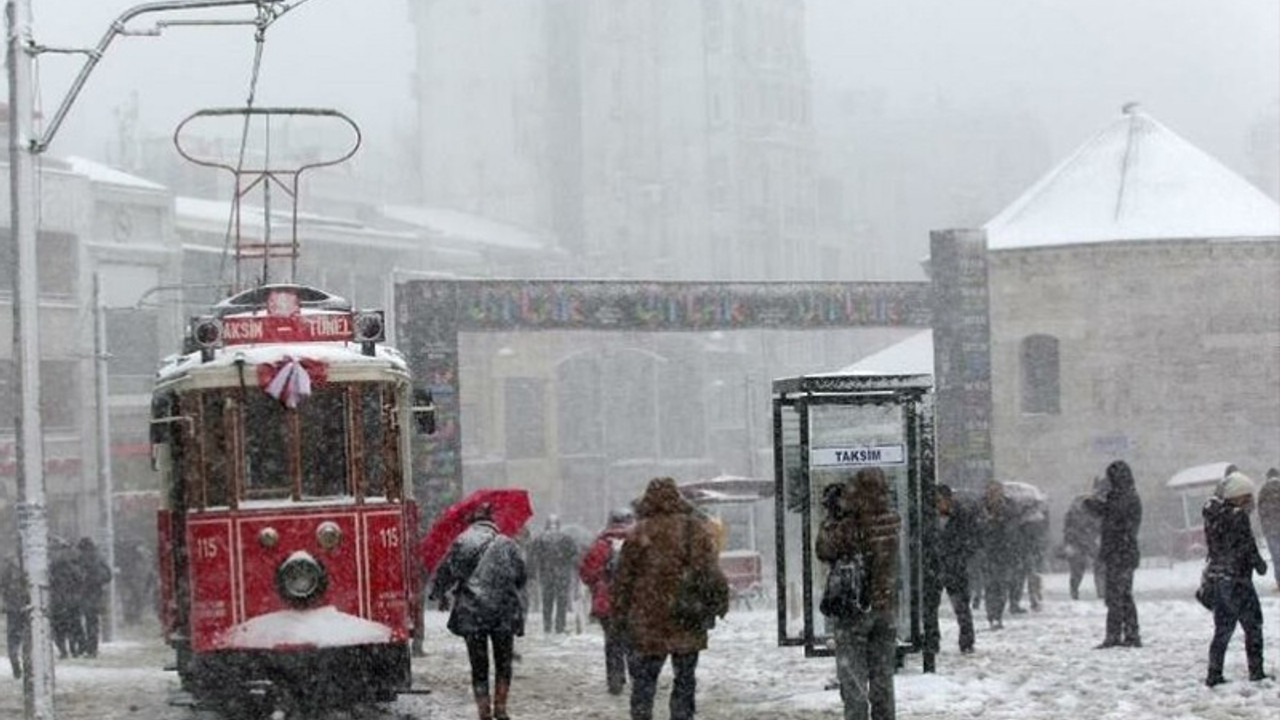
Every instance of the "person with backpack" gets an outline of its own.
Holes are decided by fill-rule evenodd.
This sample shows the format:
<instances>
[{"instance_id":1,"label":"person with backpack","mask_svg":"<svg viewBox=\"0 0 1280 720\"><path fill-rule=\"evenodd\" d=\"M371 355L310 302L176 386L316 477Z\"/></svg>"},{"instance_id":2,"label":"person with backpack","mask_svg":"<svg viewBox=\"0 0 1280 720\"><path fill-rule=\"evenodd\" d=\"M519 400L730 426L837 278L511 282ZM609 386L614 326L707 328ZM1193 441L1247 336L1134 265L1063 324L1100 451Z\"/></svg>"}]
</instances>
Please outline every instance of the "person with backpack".
<instances>
[{"instance_id":1,"label":"person with backpack","mask_svg":"<svg viewBox=\"0 0 1280 720\"><path fill-rule=\"evenodd\" d=\"M1252 480L1237 470L1228 475L1220 486L1220 493L1209 499L1202 510L1208 556L1204 575L1209 583L1215 630L1209 649L1208 668L1205 684L1210 687L1225 683L1223 672L1225 652L1238 623L1245 633L1245 647L1250 681L1258 681L1266 678L1263 665L1263 615L1252 577L1253 573L1266 575L1267 565L1259 553L1251 528L1250 519L1254 498Z\"/></svg>"},{"instance_id":2,"label":"person with backpack","mask_svg":"<svg viewBox=\"0 0 1280 720\"><path fill-rule=\"evenodd\" d=\"M611 616L624 623L631 649L628 664L631 682L630 720L651 720L659 675L669 655L674 671L670 702L670 720L691 720L695 716L696 670L700 652L707 648L708 628L728 611L728 585L718 566L718 556L713 532L682 496L672 477L652 478L636 508L637 521L622 548L615 579L611 586Z\"/></svg>"},{"instance_id":3,"label":"person with backpack","mask_svg":"<svg viewBox=\"0 0 1280 720\"><path fill-rule=\"evenodd\" d=\"M897 641L898 571L901 519L893 506L886 475L880 467L858 469L849 482L830 486L824 496L826 514L815 542L815 555L821 561L830 565L833 573L842 565L851 564L861 570L856 601L830 608L834 614L825 611L833 628L837 672L845 720L893 720L896 713L894 683Z\"/></svg>"},{"instance_id":4,"label":"person with backpack","mask_svg":"<svg viewBox=\"0 0 1280 720\"><path fill-rule=\"evenodd\" d=\"M634 514L630 508L619 508L610 513L607 527L599 534L583 558L578 569L580 579L589 589L592 599L590 616L600 622L604 633L605 666L608 692L614 695L621 694L626 684L628 647L622 626L612 617L610 600L611 588L621 556L623 545L634 523Z\"/></svg>"},{"instance_id":5,"label":"person with backpack","mask_svg":"<svg viewBox=\"0 0 1280 720\"><path fill-rule=\"evenodd\" d=\"M507 705L514 659L514 637L524 635L525 613L523 593L526 582L526 568L523 554L514 540L502 534L492 520L492 507L485 504L476 508L469 517L470 525L451 545L437 571L430 599L439 601L442 610L447 608L452 596L452 608L447 625L449 632L464 638L471 670L472 687L481 720L509 720ZM493 651L494 679L492 701L490 705L489 664L490 645Z\"/></svg>"}]
</instances>

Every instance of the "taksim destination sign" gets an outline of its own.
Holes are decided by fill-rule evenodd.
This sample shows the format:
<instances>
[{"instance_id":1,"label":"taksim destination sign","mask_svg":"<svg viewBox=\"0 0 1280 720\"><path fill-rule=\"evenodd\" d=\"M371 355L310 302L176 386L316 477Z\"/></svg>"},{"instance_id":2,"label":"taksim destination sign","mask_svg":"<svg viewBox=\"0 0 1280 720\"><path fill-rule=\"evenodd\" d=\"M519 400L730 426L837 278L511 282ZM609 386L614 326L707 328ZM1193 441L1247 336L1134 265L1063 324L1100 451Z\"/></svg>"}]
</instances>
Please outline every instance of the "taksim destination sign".
<instances>
[{"instance_id":1,"label":"taksim destination sign","mask_svg":"<svg viewBox=\"0 0 1280 720\"><path fill-rule=\"evenodd\" d=\"M879 445L830 448L813 448L810 452L810 467L850 467L900 465L905 464L905 444L883 444Z\"/></svg>"}]
</instances>

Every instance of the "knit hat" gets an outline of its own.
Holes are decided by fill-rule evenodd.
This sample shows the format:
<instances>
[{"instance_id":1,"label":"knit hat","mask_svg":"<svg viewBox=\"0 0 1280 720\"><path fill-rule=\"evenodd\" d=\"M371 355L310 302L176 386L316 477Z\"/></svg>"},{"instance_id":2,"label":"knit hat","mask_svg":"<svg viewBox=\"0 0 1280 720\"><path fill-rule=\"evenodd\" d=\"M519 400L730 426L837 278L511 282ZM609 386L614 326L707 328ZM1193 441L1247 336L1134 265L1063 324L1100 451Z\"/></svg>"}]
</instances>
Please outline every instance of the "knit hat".
<instances>
[{"instance_id":1,"label":"knit hat","mask_svg":"<svg viewBox=\"0 0 1280 720\"><path fill-rule=\"evenodd\" d=\"M1251 479L1239 471L1235 471L1228 475L1223 482L1221 490L1223 498L1228 499L1254 494L1254 484Z\"/></svg>"}]
</instances>

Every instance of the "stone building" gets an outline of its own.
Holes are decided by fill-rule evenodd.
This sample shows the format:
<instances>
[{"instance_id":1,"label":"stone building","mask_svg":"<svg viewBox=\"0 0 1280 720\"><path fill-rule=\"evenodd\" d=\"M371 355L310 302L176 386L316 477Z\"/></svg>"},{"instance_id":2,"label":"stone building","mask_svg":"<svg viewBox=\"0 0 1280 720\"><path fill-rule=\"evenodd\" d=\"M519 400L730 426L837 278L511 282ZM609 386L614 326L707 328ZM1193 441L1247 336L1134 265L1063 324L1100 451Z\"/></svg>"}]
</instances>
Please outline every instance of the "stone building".
<instances>
[{"instance_id":1,"label":"stone building","mask_svg":"<svg viewBox=\"0 0 1280 720\"><path fill-rule=\"evenodd\" d=\"M1074 495L1085 492L1110 461L1123 458L1132 466L1149 509L1143 532L1157 545L1171 508L1163 484L1178 469L1211 461L1230 460L1255 477L1280 463L1280 205L1135 106L1127 110L984 226L988 235L994 464L1000 480L1026 480L1049 489L1059 519Z\"/></svg>"}]
</instances>

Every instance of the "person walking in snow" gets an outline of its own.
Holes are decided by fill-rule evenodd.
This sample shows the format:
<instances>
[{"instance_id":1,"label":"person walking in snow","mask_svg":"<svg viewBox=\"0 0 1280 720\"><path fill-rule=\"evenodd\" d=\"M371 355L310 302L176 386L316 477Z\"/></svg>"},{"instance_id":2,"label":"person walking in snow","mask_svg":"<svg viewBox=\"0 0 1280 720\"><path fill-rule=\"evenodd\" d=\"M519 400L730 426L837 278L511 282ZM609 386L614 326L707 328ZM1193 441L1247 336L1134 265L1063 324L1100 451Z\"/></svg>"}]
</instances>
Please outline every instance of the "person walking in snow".
<instances>
[{"instance_id":1,"label":"person walking in snow","mask_svg":"<svg viewBox=\"0 0 1280 720\"><path fill-rule=\"evenodd\" d=\"M718 557L713 532L682 496L671 477L652 478L636 508L637 521L623 545L610 596L611 616L625 625L631 652L628 663L631 681L630 720L651 720L658 678L668 655L675 671L670 700L670 720L691 720L696 713L696 669L700 652L707 647L707 626L694 627L678 621L671 610L687 572L717 580L714 592L706 597L716 616L723 616L728 611L728 586L718 566Z\"/></svg>"},{"instance_id":2,"label":"person walking in snow","mask_svg":"<svg viewBox=\"0 0 1280 720\"><path fill-rule=\"evenodd\" d=\"M1267 544L1272 561L1277 567L1273 569L1275 577L1277 589L1280 589L1280 563L1275 562L1280 556L1280 469L1271 468L1266 472L1265 480L1257 495L1257 507L1262 533Z\"/></svg>"},{"instance_id":3,"label":"person walking in snow","mask_svg":"<svg viewBox=\"0 0 1280 720\"><path fill-rule=\"evenodd\" d=\"M113 573L101 556L92 540L86 536L79 540L76 560L78 564L82 583L77 604L80 617L78 621L83 626L83 654L91 658L97 657L100 635L100 617L103 610L106 588L112 580Z\"/></svg>"},{"instance_id":4,"label":"person walking in snow","mask_svg":"<svg viewBox=\"0 0 1280 720\"><path fill-rule=\"evenodd\" d=\"M524 635L525 613L523 591L526 581L525 559L515 541L501 533L492 521L492 508L485 503L471 513L469 527L454 540L441 563L434 582L431 599L439 601L441 609L447 608L452 596L452 608L446 628L465 639L470 667L473 692L480 720L509 720L507 706L512 675L515 636ZM494 680L491 705L489 677L490 646L493 654Z\"/></svg>"},{"instance_id":5,"label":"person walking in snow","mask_svg":"<svg viewBox=\"0 0 1280 720\"><path fill-rule=\"evenodd\" d=\"M1202 511L1208 555L1205 575L1210 583L1215 632L1209 647L1208 670L1205 682L1209 687L1224 683L1223 669L1225 652L1238 623L1245 633L1245 647L1250 681L1265 680L1263 665L1263 617L1252 574L1266 575L1267 565L1259 553L1251 528L1249 519L1254 500L1252 480L1237 470L1229 475L1220 486L1221 495L1209 498Z\"/></svg>"},{"instance_id":6,"label":"person walking in snow","mask_svg":"<svg viewBox=\"0 0 1280 720\"><path fill-rule=\"evenodd\" d=\"M24 650L30 643L28 624L30 604L26 578L16 554L5 558L3 569L0 573L0 604L3 604L6 622L6 642L8 656L14 678L22 678Z\"/></svg>"},{"instance_id":7,"label":"person walking in snow","mask_svg":"<svg viewBox=\"0 0 1280 720\"><path fill-rule=\"evenodd\" d=\"M887 480L881 468L861 468L833 500L815 542L815 554L819 560L833 565L861 556L866 567L868 600L867 609L850 618L832 617L837 672L845 720L892 720L895 716L894 676L896 657L897 573L901 519L891 504Z\"/></svg>"},{"instance_id":8,"label":"person walking in snow","mask_svg":"<svg viewBox=\"0 0 1280 720\"><path fill-rule=\"evenodd\" d=\"M574 573L578 558L578 546L570 535L562 530L559 519L555 514L547 518L545 530L534 539L530 547L529 560L541 589L541 605L544 634L562 634L566 633L566 619Z\"/></svg>"},{"instance_id":9,"label":"person walking in snow","mask_svg":"<svg viewBox=\"0 0 1280 720\"><path fill-rule=\"evenodd\" d=\"M1098 596L1103 597L1102 589L1104 585L1095 562L1099 541L1099 519L1085 508L1086 495L1080 495L1074 499L1064 518L1063 537L1063 554L1069 566L1069 587L1070 595L1073 600L1079 599L1079 588L1086 570L1093 564L1095 589Z\"/></svg>"},{"instance_id":10,"label":"person walking in snow","mask_svg":"<svg viewBox=\"0 0 1280 720\"><path fill-rule=\"evenodd\" d=\"M983 574L985 582L984 595L989 626L993 629L1003 628L1003 616L1017 560L1016 553L1016 511L1010 499L1006 496L1003 484L994 480L988 482L984 490L983 513L984 540L983 544L984 558Z\"/></svg>"},{"instance_id":11,"label":"person walking in snow","mask_svg":"<svg viewBox=\"0 0 1280 720\"><path fill-rule=\"evenodd\" d=\"M611 604L611 587L616 576L623 546L634 523L634 512L629 508L619 508L610 513L608 525L597 537L584 556L579 566L579 577L591 592L591 607L590 616L600 622L603 630L607 691L615 695L620 694L625 687L627 672L626 658L628 651L624 629L621 623L613 616Z\"/></svg>"},{"instance_id":12,"label":"person walking in snow","mask_svg":"<svg viewBox=\"0 0 1280 720\"><path fill-rule=\"evenodd\" d=\"M1133 597L1133 585L1134 573L1139 564L1140 554L1137 537L1142 518L1142 504L1136 490L1134 477L1128 464L1118 459L1107 466L1100 494L1084 499L1085 508L1100 518L1101 531L1099 557L1105 565L1105 577L1107 614L1105 636L1098 649L1120 646L1141 647L1138 617Z\"/></svg>"},{"instance_id":13,"label":"person walking in snow","mask_svg":"<svg viewBox=\"0 0 1280 720\"><path fill-rule=\"evenodd\" d=\"M982 544L981 501L977 496L954 490L943 483L935 489L937 511L940 525L938 534L935 567L934 596L929 600L935 616L944 590L948 596L959 627L959 648L962 653L971 653L974 648L974 627L970 604L969 563ZM936 638L931 646L937 650Z\"/></svg>"}]
</instances>

